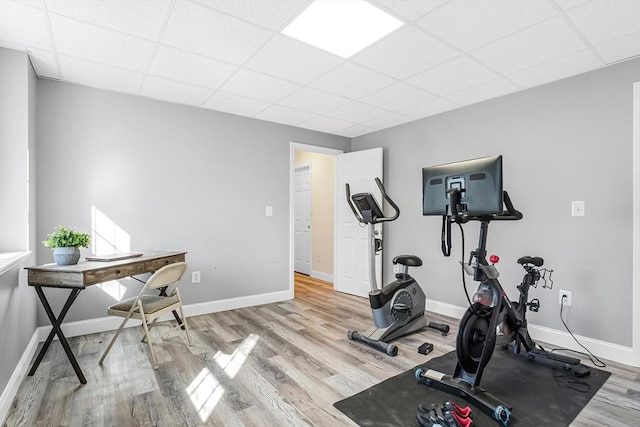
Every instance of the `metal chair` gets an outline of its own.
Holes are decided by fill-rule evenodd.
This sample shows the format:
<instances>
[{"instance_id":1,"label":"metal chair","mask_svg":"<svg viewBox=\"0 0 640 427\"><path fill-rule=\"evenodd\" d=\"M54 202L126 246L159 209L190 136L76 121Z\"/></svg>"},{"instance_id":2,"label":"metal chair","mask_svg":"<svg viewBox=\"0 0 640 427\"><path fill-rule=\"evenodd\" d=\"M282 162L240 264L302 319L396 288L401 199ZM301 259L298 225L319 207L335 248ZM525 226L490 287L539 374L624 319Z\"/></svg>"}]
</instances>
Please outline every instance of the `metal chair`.
<instances>
[{"instance_id":1,"label":"metal chair","mask_svg":"<svg viewBox=\"0 0 640 427\"><path fill-rule=\"evenodd\" d=\"M109 315L125 317L98 363L101 364L130 318L141 320L145 335L142 340L148 342L154 369L158 369L158 362L151 342L161 339L165 334L152 340L150 331L158 318L164 314L176 310L180 310L179 323L171 330L182 327L186 332L188 344L191 345L188 327L182 308L182 303L178 288L178 284L186 270L186 262L179 262L164 266L158 270L150 277L137 297L125 300L111 306L107 310ZM145 293L151 289L160 289L160 295L150 295ZM171 292L167 293L168 287L172 287Z\"/></svg>"}]
</instances>

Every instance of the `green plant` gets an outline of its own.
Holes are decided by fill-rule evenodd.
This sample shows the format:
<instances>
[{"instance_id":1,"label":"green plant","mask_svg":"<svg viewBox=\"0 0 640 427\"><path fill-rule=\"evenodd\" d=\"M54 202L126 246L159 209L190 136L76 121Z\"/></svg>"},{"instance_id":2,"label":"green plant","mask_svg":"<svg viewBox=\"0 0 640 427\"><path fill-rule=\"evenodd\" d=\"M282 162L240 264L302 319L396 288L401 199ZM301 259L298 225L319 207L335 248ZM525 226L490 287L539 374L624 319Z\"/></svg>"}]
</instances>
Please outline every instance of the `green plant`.
<instances>
[{"instance_id":1,"label":"green plant","mask_svg":"<svg viewBox=\"0 0 640 427\"><path fill-rule=\"evenodd\" d=\"M59 226L54 233L49 234L47 239L43 241L44 246L49 248L66 247L77 247L75 248L83 247L88 248L91 239L90 235L72 230Z\"/></svg>"}]
</instances>

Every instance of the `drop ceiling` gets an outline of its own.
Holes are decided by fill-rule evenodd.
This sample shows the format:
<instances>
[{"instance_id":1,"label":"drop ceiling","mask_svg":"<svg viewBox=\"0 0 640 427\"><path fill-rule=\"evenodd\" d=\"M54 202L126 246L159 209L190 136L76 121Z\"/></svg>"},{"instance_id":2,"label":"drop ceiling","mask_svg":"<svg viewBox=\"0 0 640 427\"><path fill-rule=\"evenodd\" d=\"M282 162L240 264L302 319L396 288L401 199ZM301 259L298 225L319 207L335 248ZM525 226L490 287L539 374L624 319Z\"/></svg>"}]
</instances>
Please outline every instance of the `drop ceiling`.
<instances>
[{"instance_id":1,"label":"drop ceiling","mask_svg":"<svg viewBox=\"0 0 640 427\"><path fill-rule=\"evenodd\" d=\"M240 115L350 137L355 137L599 68L640 55L640 0L373 0L369 3L403 21L405 25L346 60L279 33L312 2L305 0L72 0L0 0L0 46L29 52L36 74L40 77Z\"/></svg>"}]
</instances>

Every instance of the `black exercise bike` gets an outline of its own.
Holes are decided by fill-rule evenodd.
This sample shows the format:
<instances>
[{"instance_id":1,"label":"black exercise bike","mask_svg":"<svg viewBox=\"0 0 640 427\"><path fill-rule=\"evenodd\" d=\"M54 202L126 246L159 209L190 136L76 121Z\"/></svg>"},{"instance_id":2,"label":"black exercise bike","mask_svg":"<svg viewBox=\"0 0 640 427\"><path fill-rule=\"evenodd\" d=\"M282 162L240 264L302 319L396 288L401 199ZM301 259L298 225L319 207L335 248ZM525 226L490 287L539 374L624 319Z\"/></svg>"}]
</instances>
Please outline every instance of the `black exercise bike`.
<instances>
[{"instance_id":1,"label":"black exercise bike","mask_svg":"<svg viewBox=\"0 0 640 427\"><path fill-rule=\"evenodd\" d=\"M539 357L562 363L567 370L572 365L579 365L581 360L563 355L547 352L535 343L528 332L526 315L527 310L538 311L540 304L537 299L529 300L529 289L535 287L549 270L543 269L543 259L539 257L522 257L517 261L526 270L522 283L518 286L519 294L518 302L511 302L498 280L499 273L495 265L499 258L493 255L487 260L486 245L490 221L499 220L519 220L523 215L515 209L506 191L502 195L506 210L499 214L476 216L466 216L458 215L454 208L453 215L447 220L461 225L472 220L480 221L480 234L478 248L471 252L468 263L463 264L464 271L480 283L460 323L456 341L456 349L458 360L453 376L448 375L432 370L417 369L416 379L428 385L439 385L474 401L494 418L506 425L513 408L479 386L483 372L491 357L500 333L504 347L511 346L514 353L520 353L523 348L530 360ZM452 200L451 205L456 207L458 195L454 190L451 194ZM443 240L443 253L446 244Z\"/></svg>"}]
</instances>

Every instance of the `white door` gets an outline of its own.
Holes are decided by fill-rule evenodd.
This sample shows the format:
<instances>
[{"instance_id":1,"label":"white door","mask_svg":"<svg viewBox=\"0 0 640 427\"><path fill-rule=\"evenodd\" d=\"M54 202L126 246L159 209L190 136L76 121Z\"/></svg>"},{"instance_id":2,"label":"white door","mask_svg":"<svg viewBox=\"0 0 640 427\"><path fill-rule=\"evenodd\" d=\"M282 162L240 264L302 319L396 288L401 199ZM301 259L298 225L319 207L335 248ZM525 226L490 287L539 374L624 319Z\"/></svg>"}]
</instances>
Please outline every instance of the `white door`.
<instances>
[{"instance_id":1,"label":"white door","mask_svg":"<svg viewBox=\"0 0 640 427\"><path fill-rule=\"evenodd\" d=\"M311 224L311 165L304 165L295 169L294 188L294 214L295 218L294 231L294 271L309 275L311 271L311 248L312 242L311 235L312 231Z\"/></svg>"},{"instance_id":2,"label":"white door","mask_svg":"<svg viewBox=\"0 0 640 427\"><path fill-rule=\"evenodd\" d=\"M369 270L368 239L367 229L359 224L347 203L345 184L349 182L351 194L366 192L373 194L382 206L382 196L375 182L376 176L383 180L383 148L372 149L342 154L337 156L336 223L336 250L334 274L334 288L341 292L366 297L370 291ZM382 251L376 257L376 279L378 284L382 284ZM382 225L377 223L376 228L378 233L376 237L382 238Z\"/></svg>"}]
</instances>

